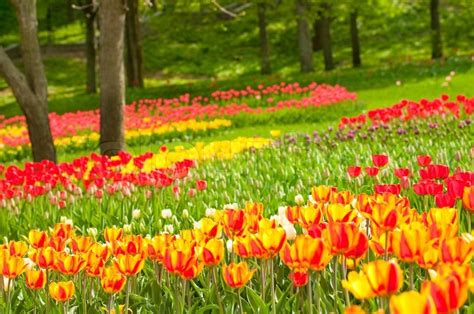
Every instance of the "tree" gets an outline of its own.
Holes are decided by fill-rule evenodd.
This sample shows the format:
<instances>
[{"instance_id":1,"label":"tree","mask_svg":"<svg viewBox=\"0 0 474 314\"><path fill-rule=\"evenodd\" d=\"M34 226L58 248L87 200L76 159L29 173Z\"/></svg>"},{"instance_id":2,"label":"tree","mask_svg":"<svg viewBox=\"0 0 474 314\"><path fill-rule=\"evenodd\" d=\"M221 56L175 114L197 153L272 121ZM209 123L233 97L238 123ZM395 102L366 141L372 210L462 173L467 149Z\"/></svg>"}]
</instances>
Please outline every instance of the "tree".
<instances>
[{"instance_id":1,"label":"tree","mask_svg":"<svg viewBox=\"0 0 474 314\"><path fill-rule=\"evenodd\" d=\"M98 7L96 0L87 0L84 4L81 0L79 3L80 6L74 6L74 8L81 10L84 14L86 29L85 51L86 59L86 93L96 93L97 89L96 78L96 56L97 52L96 33L96 19Z\"/></svg>"},{"instance_id":2,"label":"tree","mask_svg":"<svg viewBox=\"0 0 474 314\"><path fill-rule=\"evenodd\" d=\"M431 30L432 52L432 59L436 59L441 58L443 54L442 50L441 27L440 23L439 6L439 0L430 0L431 25Z\"/></svg>"},{"instance_id":3,"label":"tree","mask_svg":"<svg viewBox=\"0 0 474 314\"><path fill-rule=\"evenodd\" d=\"M123 1L113 0L101 0L99 11L100 27L100 60L99 64L100 72L100 150L102 154L112 156L123 150L125 145L123 115L125 98L124 56L123 58L124 46L125 8Z\"/></svg>"},{"instance_id":4,"label":"tree","mask_svg":"<svg viewBox=\"0 0 474 314\"><path fill-rule=\"evenodd\" d=\"M267 28L266 13L267 7L267 3L258 1L257 6L257 10L259 30L261 53L261 74L270 74L271 72L270 53L270 49Z\"/></svg>"},{"instance_id":5,"label":"tree","mask_svg":"<svg viewBox=\"0 0 474 314\"><path fill-rule=\"evenodd\" d=\"M313 28L314 29L313 42L313 51L320 51L322 48L322 14L321 10L317 10Z\"/></svg>"},{"instance_id":6,"label":"tree","mask_svg":"<svg viewBox=\"0 0 474 314\"><path fill-rule=\"evenodd\" d=\"M298 33L298 41L300 60L300 66L301 72L310 72L314 71L312 55L313 49L310 34L308 19L308 3L304 0L296 0L297 27Z\"/></svg>"},{"instance_id":7,"label":"tree","mask_svg":"<svg viewBox=\"0 0 474 314\"><path fill-rule=\"evenodd\" d=\"M47 81L41 57L40 48L37 35L37 23L36 0L10 0L15 9L20 31L22 57L24 68L24 74L17 68L1 46L0 49L0 73L10 86L21 109L25 116L32 149L33 158L35 161L48 160L56 161L56 153L50 127L48 112L47 89Z\"/></svg>"},{"instance_id":8,"label":"tree","mask_svg":"<svg viewBox=\"0 0 474 314\"><path fill-rule=\"evenodd\" d=\"M143 68L143 59L139 15L139 4L138 0L127 0L127 8L125 28L126 56L127 85L130 87L144 87Z\"/></svg>"},{"instance_id":9,"label":"tree","mask_svg":"<svg viewBox=\"0 0 474 314\"><path fill-rule=\"evenodd\" d=\"M349 21L350 19L350 33L351 37L352 57L352 61L353 67L361 67L360 46L357 21L358 15L358 10L359 9L355 8L350 12Z\"/></svg>"},{"instance_id":10,"label":"tree","mask_svg":"<svg viewBox=\"0 0 474 314\"><path fill-rule=\"evenodd\" d=\"M334 69L334 65L332 53L332 49L330 29L331 19L331 10L330 6L328 2L323 2L321 6L322 6L322 15L321 38L324 60L325 70L328 71Z\"/></svg>"}]
</instances>

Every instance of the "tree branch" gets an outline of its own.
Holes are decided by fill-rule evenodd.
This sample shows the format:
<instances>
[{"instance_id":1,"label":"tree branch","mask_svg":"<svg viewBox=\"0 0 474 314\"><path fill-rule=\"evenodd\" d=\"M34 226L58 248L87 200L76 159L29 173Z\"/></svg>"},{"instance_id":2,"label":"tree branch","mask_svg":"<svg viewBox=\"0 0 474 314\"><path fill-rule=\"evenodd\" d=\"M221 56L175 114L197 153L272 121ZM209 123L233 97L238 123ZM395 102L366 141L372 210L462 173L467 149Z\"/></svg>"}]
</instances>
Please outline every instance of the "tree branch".
<instances>
[{"instance_id":1,"label":"tree branch","mask_svg":"<svg viewBox=\"0 0 474 314\"><path fill-rule=\"evenodd\" d=\"M221 12L226 14L232 17L233 18L238 17L238 15L228 10L224 7L219 4L216 0L212 0L211 3L215 5Z\"/></svg>"}]
</instances>

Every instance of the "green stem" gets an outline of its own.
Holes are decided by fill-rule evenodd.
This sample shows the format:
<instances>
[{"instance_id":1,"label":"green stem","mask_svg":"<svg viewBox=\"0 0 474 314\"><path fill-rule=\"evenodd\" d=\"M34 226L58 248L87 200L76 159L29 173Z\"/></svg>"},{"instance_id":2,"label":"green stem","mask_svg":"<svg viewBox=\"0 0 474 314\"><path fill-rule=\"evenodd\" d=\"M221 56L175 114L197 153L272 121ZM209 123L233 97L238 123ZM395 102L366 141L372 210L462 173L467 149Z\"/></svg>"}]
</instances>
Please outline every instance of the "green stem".
<instances>
[{"instance_id":1,"label":"green stem","mask_svg":"<svg viewBox=\"0 0 474 314\"><path fill-rule=\"evenodd\" d=\"M410 270L409 274L410 278L409 276L410 284L410 290L414 290L414 263L412 263L414 262L410 263Z\"/></svg>"},{"instance_id":2,"label":"green stem","mask_svg":"<svg viewBox=\"0 0 474 314\"><path fill-rule=\"evenodd\" d=\"M244 314L242 303L241 298L241 288L238 288L238 297L239 305L240 313L243 314Z\"/></svg>"},{"instance_id":3,"label":"green stem","mask_svg":"<svg viewBox=\"0 0 474 314\"><path fill-rule=\"evenodd\" d=\"M320 288L319 279L320 275L319 272L316 272L316 277L315 275L316 281L316 299L317 313L322 313L321 308L321 301Z\"/></svg>"},{"instance_id":4,"label":"green stem","mask_svg":"<svg viewBox=\"0 0 474 314\"><path fill-rule=\"evenodd\" d=\"M126 296L124 309L124 313L128 313L129 305L129 298L131 290L132 277L131 277L127 279Z\"/></svg>"},{"instance_id":5,"label":"green stem","mask_svg":"<svg viewBox=\"0 0 474 314\"><path fill-rule=\"evenodd\" d=\"M261 275L262 289L262 299L265 303L265 293L266 283L265 278L266 280L265 272L266 260L264 259L262 259Z\"/></svg>"},{"instance_id":6,"label":"green stem","mask_svg":"<svg viewBox=\"0 0 474 314\"><path fill-rule=\"evenodd\" d=\"M214 287L216 292L216 296L219 308L219 313L222 314L224 313L222 302L219 291L219 288L217 276L217 267L215 266L212 267L212 272L214 284Z\"/></svg>"},{"instance_id":7,"label":"green stem","mask_svg":"<svg viewBox=\"0 0 474 314\"><path fill-rule=\"evenodd\" d=\"M309 314L312 314L313 312L313 300L312 295L311 278L311 273L312 272L308 271L308 280L307 289L309 300Z\"/></svg>"},{"instance_id":8,"label":"green stem","mask_svg":"<svg viewBox=\"0 0 474 314\"><path fill-rule=\"evenodd\" d=\"M87 313L87 295L86 297L87 291L87 283L86 279L87 279L85 275L84 274L82 286L83 290L82 292L83 296L83 313Z\"/></svg>"},{"instance_id":9,"label":"green stem","mask_svg":"<svg viewBox=\"0 0 474 314\"><path fill-rule=\"evenodd\" d=\"M113 305L113 294L110 294L107 308L108 310L108 312L109 314L112 313Z\"/></svg>"},{"instance_id":10,"label":"green stem","mask_svg":"<svg viewBox=\"0 0 474 314\"><path fill-rule=\"evenodd\" d=\"M385 246L384 250L385 248L384 260L387 261L388 259L388 241L389 235L387 230L385 233Z\"/></svg>"},{"instance_id":11,"label":"green stem","mask_svg":"<svg viewBox=\"0 0 474 314\"><path fill-rule=\"evenodd\" d=\"M275 278L274 269L274 261L275 260L271 259L270 264L271 282L272 303L272 313L275 314L276 314L276 300L275 287L274 276Z\"/></svg>"},{"instance_id":12,"label":"green stem","mask_svg":"<svg viewBox=\"0 0 474 314\"><path fill-rule=\"evenodd\" d=\"M337 313L337 276L337 257L334 257L333 274L333 280L334 298L334 312Z\"/></svg>"},{"instance_id":13,"label":"green stem","mask_svg":"<svg viewBox=\"0 0 474 314\"><path fill-rule=\"evenodd\" d=\"M342 269L342 273L343 279L346 279L347 275L347 261L345 257L343 257ZM344 289L344 293L345 297L346 307L349 307L350 305L349 293L347 289Z\"/></svg>"}]
</instances>

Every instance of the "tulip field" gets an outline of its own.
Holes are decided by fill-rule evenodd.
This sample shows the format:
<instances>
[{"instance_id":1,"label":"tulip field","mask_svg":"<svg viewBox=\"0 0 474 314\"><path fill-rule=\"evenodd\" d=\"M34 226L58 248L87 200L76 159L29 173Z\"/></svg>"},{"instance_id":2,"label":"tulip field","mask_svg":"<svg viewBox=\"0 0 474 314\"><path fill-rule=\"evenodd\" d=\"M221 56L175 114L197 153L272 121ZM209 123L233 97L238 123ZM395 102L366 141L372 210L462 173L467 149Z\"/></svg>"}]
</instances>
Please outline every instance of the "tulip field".
<instances>
[{"instance_id":1,"label":"tulip field","mask_svg":"<svg viewBox=\"0 0 474 314\"><path fill-rule=\"evenodd\" d=\"M474 276L473 272L474 238L472 227L474 208L474 97L441 95L435 99L406 99L387 107L368 110L355 93L339 85L284 83L266 86L260 85L238 90L212 91L206 96L183 95L172 99L143 99L125 106L126 139L129 150L111 158L95 153L99 138L99 111L82 111L50 116L55 143L62 157L60 162L29 162L30 147L25 120L21 117L0 117L0 223L0 313L386 313L403 314L474 313ZM267 128L265 134L238 133L248 127ZM305 130L288 130L286 126L306 122Z\"/></svg>"}]
</instances>

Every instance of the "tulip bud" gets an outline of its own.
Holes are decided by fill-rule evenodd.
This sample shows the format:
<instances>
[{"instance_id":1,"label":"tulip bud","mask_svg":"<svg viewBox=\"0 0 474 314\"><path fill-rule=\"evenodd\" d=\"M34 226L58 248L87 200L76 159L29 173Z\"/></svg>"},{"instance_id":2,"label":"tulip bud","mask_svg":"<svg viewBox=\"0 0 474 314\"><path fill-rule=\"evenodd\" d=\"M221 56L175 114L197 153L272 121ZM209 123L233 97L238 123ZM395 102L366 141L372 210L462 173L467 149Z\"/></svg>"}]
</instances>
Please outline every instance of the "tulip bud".
<instances>
[{"instance_id":1,"label":"tulip bud","mask_svg":"<svg viewBox=\"0 0 474 314\"><path fill-rule=\"evenodd\" d=\"M302 195L301 194L297 194L295 197L295 203L299 205L302 205L304 203L304 199Z\"/></svg>"},{"instance_id":2,"label":"tulip bud","mask_svg":"<svg viewBox=\"0 0 474 314\"><path fill-rule=\"evenodd\" d=\"M87 229L87 234L92 237L94 238L96 237L98 232L96 228L91 228L93 227Z\"/></svg>"},{"instance_id":3,"label":"tulip bud","mask_svg":"<svg viewBox=\"0 0 474 314\"><path fill-rule=\"evenodd\" d=\"M172 213L171 209L164 209L161 211L161 215L163 219L168 219L172 217Z\"/></svg>"},{"instance_id":4,"label":"tulip bud","mask_svg":"<svg viewBox=\"0 0 474 314\"><path fill-rule=\"evenodd\" d=\"M130 224L127 224L123 225L123 231L126 233L131 233L132 229L132 226Z\"/></svg>"},{"instance_id":5,"label":"tulip bud","mask_svg":"<svg viewBox=\"0 0 474 314\"><path fill-rule=\"evenodd\" d=\"M207 217L213 217L215 215L216 211L216 209L214 208L207 208L205 211L206 218Z\"/></svg>"},{"instance_id":6,"label":"tulip bud","mask_svg":"<svg viewBox=\"0 0 474 314\"><path fill-rule=\"evenodd\" d=\"M230 254L231 253L233 252L233 241L229 239L230 240L227 240L226 244L227 250Z\"/></svg>"},{"instance_id":7,"label":"tulip bud","mask_svg":"<svg viewBox=\"0 0 474 314\"><path fill-rule=\"evenodd\" d=\"M164 225L164 232L166 233L173 234L174 232L174 226L171 224L166 224L168 225Z\"/></svg>"},{"instance_id":8,"label":"tulip bud","mask_svg":"<svg viewBox=\"0 0 474 314\"><path fill-rule=\"evenodd\" d=\"M141 215L141 213L140 209L134 209L132 212L132 218L135 219L139 219Z\"/></svg>"},{"instance_id":9,"label":"tulip bud","mask_svg":"<svg viewBox=\"0 0 474 314\"><path fill-rule=\"evenodd\" d=\"M286 238L291 241L295 239L297 235L296 229L295 229L294 225L288 222L282 226L285 231L286 235Z\"/></svg>"},{"instance_id":10,"label":"tulip bud","mask_svg":"<svg viewBox=\"0 0 474 314\"><path fill-rule=\"evenodd\" d=\"M184 209L182 212L182 217L185 219L189 218L189 213L187 209Z\"/></svg>"}]
</instances>

